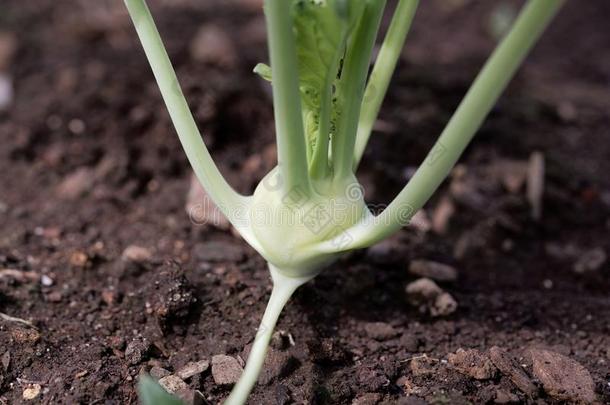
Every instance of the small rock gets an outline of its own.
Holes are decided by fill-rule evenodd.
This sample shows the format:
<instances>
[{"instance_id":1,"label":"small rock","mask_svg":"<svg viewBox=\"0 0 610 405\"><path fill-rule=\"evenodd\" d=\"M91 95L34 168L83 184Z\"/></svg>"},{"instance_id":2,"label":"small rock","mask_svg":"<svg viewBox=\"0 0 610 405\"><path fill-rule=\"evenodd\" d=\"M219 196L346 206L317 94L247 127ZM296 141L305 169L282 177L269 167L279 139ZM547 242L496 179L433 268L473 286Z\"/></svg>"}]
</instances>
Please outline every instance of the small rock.
<instances>
[{"instance_id":1,"label":"small rock","mask_svg":"<svg viewBox=\"0 0 610 405\"><path fill-rule=\"evenodd\" d=\"M414 260L410 263L409 272L415 275L438 281L445 282L455 281L457 279L458 273L454 267L444 264L432 261L424 260Z\"/></svg>"},{"instance_id":2,"label":"small rock","mask_svg":"<svg viewBox=\"0 0 610 405\"><path fill-rule=\"evenodd\" d=\"M245 256L245 254L241 246L225 241L213 241L205 243L200 243L194 246L193 251L193 255L198 261L213 262L220 262L224 261L231 262L239 262L243 260Z\"/></svg>"},{"instance_id":3,"label":"small rock","mask_svg":"<svg viewBox=\"0 0 610 405\"><path fill-rule=\"evenodd\" d=\"M125 352L125 359L132 365L138 364L143 361L148 354L151 348L151 344L147 339L143 338L137 338L130 342L127 346Z\"/></svg>"},{"instance_id":4,"label":"small rock","mask_svg":"<svg viewBox=\"0 0 610 405\"><path fill-rule=\"evenodd\" d=\"M155 366L151 368L149 373L151 377L152 377L157 380L159 380L164 377L168 376L172 373L171 372L161 367Z\"/></svg>"},{"instance_id":5,"label":"small rock","mask_svg":"<svg viewBox=\"0 0 610 405\"><path fill-rule=\"evenodd\" d=\"M437 372L438 364L438 360L430 358L424 354L425 355L414 357L410 362L410 368L412 373L415 377L431 375L435 374Z\"/></svg>"},{"instance_id":6,"label":"small rock","mask_svg":"<svg viewBox=\"0 0 610 405\"><path fill-rule=\"evenodd\" d=\"M183 367L175 373L177 376L183 380L186 380L194 376L202 373L206 371L209 367L209 361L205 360L201 360L197 362L192 362Z\"/></svg>"},{"instance_id":7,"label":"small rock","mask_svg":"<svg viewBox=\"0 0 610 405\"><path fill-rule=\"evenodd\" d=\"M392 326L390 324L382 322L372 322L364 325L364 331L366 332L367 336L373 339L381 341L387 340L394 337L398 335L399 332Z\"/></svg>"},{"instance_id":8,"label":"small rock","mask_svg":"<svg viewBox=\"0 0 610 405\"><path fill-rule=\"evenodd\" d=\"M378 404L382 397L381 394L375 393L364 393L366 394L362 394L357 397L352 401L352 405L374 405Z\"/></svg>"},{"instance_id":9,"label":"small rock","mask_svg":"<svg viewBox=\"0 0 610 405\"><path fill-rule=\"evenodd\" d=\"M53 279L46 275L42 275L40 280L42 285L46 287L52 286L54 283Z\"/></svg>"},{"instance_id":10,"label":"small rock","mask_svg":"<svg viewBox=\"0 0 610 405\"><path fill-rule=\"evenodd\" d=\"M406 288L407 298L410 304L420 308L420 312L429 312L431 316L435 317L440 316L446 316L454 312L457 308L457 303L450 294L445 292L433 281L427 278L421 278L408 284Z\"/></svg>"},{"instance_id":11,"label":"small rock","mask_svg":"<svg viewBox=\"0 0 610 405\"><path fill-rule=\"evenodd\" d=\"M89 258L88 256L85 252L79 251L78 251L71 253L69 261L72 266L77 267L86 267L89 262Z\"/></svg>"},{"instance_id":12,"label":"small rock","mask_svg":"<svg viewBox=\"0 0 610 405\"><path fill-rule=\"evenodd\" d=\"M24 400L32 400L36 398L40 395L41 391L42 388L40 384L29 384L23 391L22 396Z\"/></svg>"},{"instance_id":13,"label":"small rock","mask_svg":"<svg viewBox=\"0 0 610 405\"><path fill-rule=\"evenodd\" d=\"M430 309L430 316L436 317L447 316L451 314L456 310L458 305L454 298L448 293L444 292L437 297L433 305Z\"/></svg>"},{"instance_id":14,"label":"small rock","mask_svg":"<svg viewBox=\"0 0 610 405\"><path fill-rule=\"evenodd\" d=\"M594 272L598 270L603 266L607 259L607 256L605 252L602 248L596 248L587 251L582 254L578 259L574 265L573 268L575 272L581 274L589 272Z\"/></svg>"},{"instance_id":15,"label":"small rock","mask_svg":"<svg viewBox=\"0 0 610 405\"><path fill-rule=\"evenodd\" d=\"M238 381L243 371L242 367L237 360L233 357L225 355L215 355L212 359L212 375L214 380L217 385L233 385Z\"/></svg>"},{"instance_id":16,"label":"small rock","mask_svg":"<svg viewBox=\"0 0 610 405\"><path fill-rule=\"evenodd\" d=\"M230 230L230 222L218 208L211 199L195 175L193 174L191 177L190 187L187 195L187 199L185 209L191 221L197 225L210 225L222 230Z\"/></svg>"},{"instance_id":17,"label":"small rock","mask_svg":"<svg viewBox=\"0 0 610 405\"><path fill-rule=\"evenodd\" d=\"M76 199L82 196L92 189L94 182L94 173L92 169L86 167L82 167L67 175L57 187L57 193L60 198L69 200Z\"/></svg>"},{"instance_id":18,"label":"small rock","mask_svg":"<svg viewBox=\"0 0 610 405\"><path fill-rule=\"evenodd\" d=\"M173 394L179 391L186 390L190 387L181 379L175 375L168 375L158 380L159 384L168 392Z\"/></svg>"},{"instance_id":19,"label":"small rock","mask_svg":"<svg viewBox=\"0 0 610 405\"><path fill-rule=\"evenodd\" d=\"M130 245L124 250L121 256L121 259L128 262L139 264L149 262L152 258L152 254L149 249L139 246L134 245Z\"/></svg>"},{"instance_id":20,"label":"small rock","mask_svg":"<svg viewBox=\"0 0 610 405\"><path fill-rule=\"evenodd\" d=\"M579 363L563 355L548 350L538 349L532 349L530 352L533 364L533 373L541 382L546 393L556 400L587 404L592 403L596 400L595 385L589 372Z\"/></svg>"},{"instance_id":21,"label":"small rock","mask_svg":"<svg viewBox=\"0 0 610 405\"><path fill-rule=\"evenodd\" d=\"M448 362L459 372L478 380L484 380L493 378L496 372L496 368L487 355L484 354L475 349L471 349L465 350L461 348L457 350L455 354L451 353L448 356Z\"/></svg>"},{"instance_id":22,"label":"small rock","mask_svg":"<svg viewBox=\"0 0 610 405\"><path fill-rule=\"evenodd\" d=\"M494 345L489 351L489 355L490 359L500 372L511 380L516 387L529 396L533 396L537 391L536 387L529 377L517 363L513 357L509 355L506 351Z\"/></svg>"},{"instance_id":23,"label":"small rock","mask_svg":"<svg viewBox=\"0 0 610 405\"><path fill-rule=\"evenodd\" d=\"M216 66L221 68L230 69L236 66L238 59L238 55L232 40L228 34L221 28L217 26L206 24L199 29L196 34L190 45L190 52L191 56L195 61Z\"/></svg>"}]
</instances>

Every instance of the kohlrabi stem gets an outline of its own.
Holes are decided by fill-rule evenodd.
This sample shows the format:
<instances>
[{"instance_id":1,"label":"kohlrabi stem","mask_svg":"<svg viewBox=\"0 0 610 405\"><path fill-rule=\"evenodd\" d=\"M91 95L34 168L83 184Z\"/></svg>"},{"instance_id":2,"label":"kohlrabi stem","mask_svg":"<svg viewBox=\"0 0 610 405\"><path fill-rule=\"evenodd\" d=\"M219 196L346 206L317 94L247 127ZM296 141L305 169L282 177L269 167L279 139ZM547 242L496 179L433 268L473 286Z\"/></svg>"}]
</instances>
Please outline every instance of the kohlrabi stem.
<instances>
[{"instance_id":1,"label":"kohlrabi stem","mask_svg":"<svg viewBox=\"0 0 610 405\"><path fill-rule=\"evenodd\" d=\"M243 205L247 199L235 192L225 180L212 159L205 145L182 92L175 73L149 10L144 0L124 0L155 77L177 133L188 158L198 178L211 198L229 220L233 223L237 208Z\"/></svg>"},{"instance_id":2,"label":"kohlrabi stem","mask_svg":"<svg viewBox=\"0 0 610 405\"><path fill-rule=\"evenodd\" d=\"M384 40L365 90L358 127L355 147L354 164L355 171L362 157L381 106L386 94L392 76L398 61L419 2L419 0L400 0L395 11L389 28Z\"/></svg>"},{"instance_id":3,"label":"kohlrabi stem","mask_svg":"<svg viewBox=\"0 0 610 405\"><path fill-rule=\"evenodd\" d=\"M332 140L332 155L334 174L335 179L343 180L352 174L355 140L364 91L372 52L385 6L386 0L379 0L366 2L365 9L359 23L348 43L346 57L344 61L340 80L337 87L338 96L344 103L341 107L338 123L338 132Z\"/></svg>"},{"instance_id":4,"label":"kohlrabi stem","mask_svg":"<svg viewBox=\"0 0 610 405\"><path fill-rule=\"evenodd\" d=\"M525 57L549 23L566 0L529 0L510 31L493 53L468 92L436 143L407 185L381 214L365 224L358 225L348 230L353 242L345 247L351 249L369 246L383 239L408 223L411 218L425 203L446 177L474 135Z\"/></svg>"},{"instance_id":5,"label":"kohlrabi stem","mask_svg":"<svg viewBox=\"0 0 610 405\"><path fill-rule=\"evenodd\" d=\"M293 22L291 14L292 1L280 0L265 0L264 4L268 31L268 43L272 73L273 100L278 154L278 163L283 187L287 193L295 187L300 187L306 194L310 189L306 147L299 91L297 58Z\"/></svg>"},{"instance_id":6,"label":"kohlrabi stem","mask_svg":"<svg viewBox=\"0 0 610 405\"><path fill-rule=\"evenodd\" d=\"M282 310L296 289L313 278L313 277L294 278L285 276L277 269L273 265L269 264L269 268L272 276L273 284L272 292L253 344L250 351L244 371L238 382L234 387L230 395L224 403L224 405L240 405L245 404L249 394L253 388L257 381L264 362L271 337L280 314Z\"/></svg>"}]
</instances>

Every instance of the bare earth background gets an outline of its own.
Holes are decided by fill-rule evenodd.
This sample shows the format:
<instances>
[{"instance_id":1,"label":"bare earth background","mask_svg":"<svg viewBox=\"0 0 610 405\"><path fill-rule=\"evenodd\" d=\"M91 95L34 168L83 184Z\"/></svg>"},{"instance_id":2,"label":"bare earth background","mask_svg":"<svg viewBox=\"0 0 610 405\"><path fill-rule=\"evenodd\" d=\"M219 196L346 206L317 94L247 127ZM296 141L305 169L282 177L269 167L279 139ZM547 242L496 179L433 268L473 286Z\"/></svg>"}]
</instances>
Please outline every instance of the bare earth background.
<instances>
[{"instance_id":1,"label":"bare earth background","mask_svg":"<svg viewBox=\"0 0 610 405\"><path fill-rule=\"evenodd\" d=\"M454 173L411 227L377 247L348 256L298 291L281 318L265 372L250 403L385 404L545 403L610 401L610 275L607 257L610 247L610 115L610 2L604 0L570 1L500 101ZM185 209L192 175L121 1L5 0L0 5L0 227L0 313L27 320L34 326L0 318L0 404L35 403L136 404L135 384L140 371L174 375L193 361L194 375L176 381L185 397L198 389L211 404L223 400L246 352L271 289L265 262L230 231L192 223ZM247 193L274 164L273 127L269 87L250 72L255 63L266 60L265 29L258 0L151 1L151 6L205 139L222 170L239 190ZM359 176L372 203L389 202L421 161L494 45L489 26L519 2L461 0L423 1ZM423 274L440 278L423 259L454 267L458 280L436 281L459 305L454 312L434 317L435 301L412 305L404 288ZM533 151L541 153L547 163L544 196L532 200L542 205L542 219L533 221L525 189L540 174L527 165Z\"/></svg>"}]
</instances>

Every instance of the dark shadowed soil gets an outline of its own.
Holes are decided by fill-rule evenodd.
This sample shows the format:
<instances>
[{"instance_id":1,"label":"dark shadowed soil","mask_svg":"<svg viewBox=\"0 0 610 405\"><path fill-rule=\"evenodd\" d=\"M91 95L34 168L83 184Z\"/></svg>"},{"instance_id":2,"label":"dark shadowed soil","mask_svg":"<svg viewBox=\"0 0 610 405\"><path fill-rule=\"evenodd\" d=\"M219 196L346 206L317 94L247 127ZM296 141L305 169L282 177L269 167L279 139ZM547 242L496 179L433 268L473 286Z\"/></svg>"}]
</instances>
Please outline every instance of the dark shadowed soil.
<instances>
[{"instance_id":1,"label":"dark shadowed soil","mask_svg":"<svg viewBox=\"0 0 610 405\"><path fill-rule=\"evenodd\" d=\"M606 0L570 1L489 118L452 177L426 207L425 217L383 245L345 257L296 293L279 322L267 371L250 399L253 404L313 403L318 404L418 404L610 402L610 273L608 265L610 216L610 3ZM188 363L228 354L240 362L253 338L271 288L265 262L234 233L191 222L185 208L191 173L121 1L6 0L0 4L0 75L14 84L14 99L0 114L0 313L31 322L31 326L0 317L0 404L36 403L53 404L136 404L135 384L141 371L176 372ZM266 60L264 21L255 1L150 1L192 109L216 160L235 188L246 194L273 165L273 119L268 86L250 72L254 64ZM424 1L359 175L373 204L389 201L423 158L494 45L489 26L502 1ZM435 317L410 304L404 288L419 277L409 272L410 263L422 258L457 268L458 280L437 282L459 305L453 313ZM535 183L536 172L526 173L533 151L544 156L546 172L544 188L541 219L533 220L524 182ZM229 392L210 368L185 380L211 403L219 403ZM214 50L197 31L212 25L215 29Z\"/></svg>"}]
</instances>

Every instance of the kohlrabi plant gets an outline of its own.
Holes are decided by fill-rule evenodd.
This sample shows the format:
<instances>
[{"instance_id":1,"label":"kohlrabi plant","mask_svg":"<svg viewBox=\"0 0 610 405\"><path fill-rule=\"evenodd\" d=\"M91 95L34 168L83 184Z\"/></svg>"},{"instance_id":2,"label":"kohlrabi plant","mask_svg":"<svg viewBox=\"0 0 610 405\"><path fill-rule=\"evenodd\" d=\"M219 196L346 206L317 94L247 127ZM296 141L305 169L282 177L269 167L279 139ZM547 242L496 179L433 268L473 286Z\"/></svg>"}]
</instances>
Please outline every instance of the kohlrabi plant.
<instances>
[{"instance_id":1,"label":"kohlrabi plant","mask_svg":"<svg viewBox=\"0 0 610 405\"><path fill-rule=\"evenodd\" d=\"M345 252L370 246L387 237L408 223L446 177L523 60L565 0L529 0L510 29L485 65L430 152L406 186L380 214L374 214L368 209L355 174L389 84L419 0L399 0L372 70L370 68L373 51L386 4L386 0L264 0L271 65L259 64L254 70L272 85L278 159L278 164L260 183L251 196L243 196L234 191L219 172L203 142L153 20L144 0L124 0L127 6L178 135L197 177L213 201L248 243L267 260L273 283L273 289L244 371L224 404L243 404L257 381L273 331L281 311L297 288L312 279ZM162 404L169 399L154 394L150 379L145 381L142 398L147 403Z\"/></svg>"}]
</instances>

